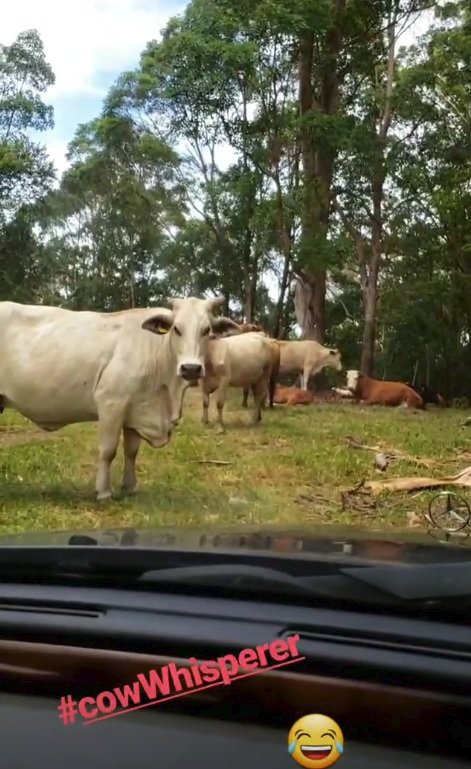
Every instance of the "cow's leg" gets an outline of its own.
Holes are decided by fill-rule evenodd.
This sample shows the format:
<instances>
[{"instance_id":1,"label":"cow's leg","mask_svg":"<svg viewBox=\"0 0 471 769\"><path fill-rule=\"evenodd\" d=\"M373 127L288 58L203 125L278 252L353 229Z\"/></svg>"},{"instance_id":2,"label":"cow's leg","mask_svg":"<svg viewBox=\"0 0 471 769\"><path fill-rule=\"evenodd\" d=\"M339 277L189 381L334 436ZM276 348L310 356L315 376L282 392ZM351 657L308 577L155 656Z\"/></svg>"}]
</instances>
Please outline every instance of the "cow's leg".
<instances>
[{"instance_id":1,"label":"cow's leg","mask_svg":"<svg viewBox=\"0 0 471 769\"><path fill-rule=\"evenodd\" d=\"M303 370L303 373L301 377L301 388L305 390L309 389L308 388L308 384L311 373L311 367L308 365L306 365Z\"/></svg>"},{"instance_id":2,"label":"cow's leg","mask_svg":"<svg viewBox=\"0 0 471 769\"><path fill-rule=\"evenodd\" d=\"M106 417L100 416L98 423L99 455L98 464L98 469L96 479L96 494L99 501L111 498L111 465L116 455L122 428L121 413L118 415L107 414Z\"/></svg>"},{"instance_id":3,"label":"cow's leg","mask_svg":"<svg viewBox=\"0 0 471 769\"><path fill-rule=\"evenodd\" d=\"M202 413L202 417L201 421L203 425L208 425L209 421L210 394L204 390L202 390L202 406L203 408Z\"/></svg>"},{"instance_id":4,"label":"cow's leg","mask_svg":"<svg viewBox=\"0 0 471 769\"><path fill-rule=\"evenodd\" d=\"M261 420L262 418L262 405L266 397L267 391L267 381L265 377L264 377L252 386L252 390L254 401L254 408L251 423L256 426Z\"/></svg>"},{"instance_id":5,"label":"cow's leg","mask_svg":"<svg viewBox=\"0 0 471 769\"><path fill-rule=\"evenodd\" d=\"M216 395L217 417L217 422L218 428L220 432L224 432L225 428L223 417L223 412L227 395L228 382L220 382Z\"/></svg>"},{"instance_id":6,"label":"cow's leg","mask_svg":"<svg viewBox=\"0 0 471 769\"><path fill-rule=\"evenodd\" d=\"M243 391L242 408L248 409L248 402L249 388L245 387L244 386Z\"/></svg>"},{"instance_id":7,"label":"cow's leg","mask_svg":"<svg viewBox=\"0 0 471 769\"><path fill-rule=\"evenodd\" d=\"M137 485L136 470L136 459L140 447L141 439L138 433L133 428L123 427L124 459L124 466L122 484L122 491L131 495L135 493Z\"/></svg>"}]
</instances>

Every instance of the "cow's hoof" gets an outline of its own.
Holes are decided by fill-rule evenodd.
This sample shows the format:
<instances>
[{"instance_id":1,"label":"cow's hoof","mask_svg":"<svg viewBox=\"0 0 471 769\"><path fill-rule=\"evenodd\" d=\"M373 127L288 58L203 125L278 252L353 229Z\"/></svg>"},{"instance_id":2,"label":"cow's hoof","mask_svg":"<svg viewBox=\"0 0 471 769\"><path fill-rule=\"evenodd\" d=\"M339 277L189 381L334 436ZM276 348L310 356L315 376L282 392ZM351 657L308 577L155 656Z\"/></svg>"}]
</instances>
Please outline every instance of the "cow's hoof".
<instances>
[{"instance_id":1,"label":"cow's hoof","mask_svg":"<svg viewBox=\"0 0 471 769\"><path fill-rule=\"evenodd\" d=\"M216 429L219 434L224 434L226 431L225 426L223 425L218 424Z\"/></svg>"},{"instance_id":2,"label":"cow's hoof","mask_svg":"<svg viewBox=\"0 0 471 769\"><path fill-rule=\"evenodd\" d=\"M132 487L130 488L122 486L121 491L124 496L132 496L136 495L137 491L137 487Z\"/></svg>"},{"instance_id":3,"label":"cow's hoof","mask_svg":"<svg viewBox=\"0 0 471 769\"><path fill-rule=\"evenodd\" d=\"M108 492L98 492L96 496L97 503L98 502L102 502L107 501L112 499L112 495L111 491L106 491Z\"/></svg>"}]
</instances>

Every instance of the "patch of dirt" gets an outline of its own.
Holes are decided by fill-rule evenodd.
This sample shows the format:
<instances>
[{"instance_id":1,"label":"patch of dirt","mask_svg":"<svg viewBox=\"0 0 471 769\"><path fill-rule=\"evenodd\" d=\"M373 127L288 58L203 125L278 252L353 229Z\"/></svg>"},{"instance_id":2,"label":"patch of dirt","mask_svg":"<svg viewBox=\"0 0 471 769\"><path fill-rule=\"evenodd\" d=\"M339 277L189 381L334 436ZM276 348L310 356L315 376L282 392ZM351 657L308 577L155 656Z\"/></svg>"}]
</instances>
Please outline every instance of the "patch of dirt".
<instances>
[{"instance_id":1,"label":"patch of dirt","mask_svg":"<svg viewBox=\"0 0 471 769\"><path fill-rule=\"evenodd\" d=\"M35 442L43 442L54 438L57 439L57 436L52 433L50 433L39 431L35 431L12 429L7 428L5 429L0 429L0 447L7 445L14 445L25 444Z\"/></svg>"}]
</instances>

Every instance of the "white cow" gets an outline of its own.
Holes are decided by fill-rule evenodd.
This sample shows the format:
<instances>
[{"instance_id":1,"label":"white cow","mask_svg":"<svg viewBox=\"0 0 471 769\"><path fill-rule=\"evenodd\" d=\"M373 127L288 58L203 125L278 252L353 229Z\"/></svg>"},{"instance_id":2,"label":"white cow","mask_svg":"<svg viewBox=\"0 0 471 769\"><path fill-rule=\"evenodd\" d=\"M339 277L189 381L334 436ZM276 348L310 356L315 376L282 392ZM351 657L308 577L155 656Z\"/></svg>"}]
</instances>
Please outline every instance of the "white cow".
<instances>
[{"instance_id":1,"label":"white cow","mask_svg":"<svg viewBox=\"0 0 471 769\"><path fill-rule=\"evenodd\" d=\"M141 438L156 449L168 443L173 428L181 418L184 392L188 386L205 374L205 357L210 336L238 330L236 324L228 318L214 318L211 312L222 303L222 299L205 300L190 298L172 300L171 308L145 308L112 313L73 311L55 307L0 302L0 405L17 411L44 430L53 431L74 423L98 421L99 458L96 480L97 500L111 498L110 470L123 432L125 461L122 485L126 493L134 493L137 487L135 465Z\"/></svg>"},{"instance_id":2,"label":"white cow","mask_svg":"<svg viewBox=\"0 0 471 769\"><path fill-rule=\"evenodd\" d=\"M210 395L215 392L218 415L217 421L220 428L224 430L223 411L229 387L246 388L251 388L254 399L254 409L252 423L257 424L261 419L261 410L269 389L274 361L271 340L264 335L256 332L249 332L223 338L211 340L205 361L206 367L206 373L201 382L203 405L202 423L207 425L210 400Z\"/></svg>"},{"instance_id":3,"label":"white cow","mask_svg":"<svg viewBox=\"0 0 471 769\"><path fill-rule=\"evenodd\" d=\"M279 374L301 374L301 389L307 390L309 379L319 373L323 368L328 367L338 371L342 370L341 354L337 348L328 348L313 340L299 340L294 341L280 341L280 361Z\"/></svg>"}]
</instances>

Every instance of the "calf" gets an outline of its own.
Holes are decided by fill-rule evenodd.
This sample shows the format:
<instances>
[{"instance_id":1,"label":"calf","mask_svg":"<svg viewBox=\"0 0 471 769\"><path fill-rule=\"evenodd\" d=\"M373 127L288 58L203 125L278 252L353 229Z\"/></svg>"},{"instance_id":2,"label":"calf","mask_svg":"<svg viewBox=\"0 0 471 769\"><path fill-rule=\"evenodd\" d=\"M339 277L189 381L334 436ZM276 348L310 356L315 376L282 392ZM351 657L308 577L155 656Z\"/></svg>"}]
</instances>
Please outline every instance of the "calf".
<instances>
[{"instance_id":1,"label":"calf","mask_svg":"<svg viewBox=\"0 0 471 769\"><path fill-rule=\"evenodd\" d=\"M125 459L122 483L123 490L131 494L137 489L135 466L141 438L154 448L165 447L182 414L184 392L190 383L205 375L205 357L211 336L238 330L236 324L228 318L214 318L212 312L224 300L174 299L170 308L135 309L111 313L73 311L55 307L0 302L0 405L15 410L44 430L53 431L74 423L97 422L99 451L96 485L97 500L111 498L110 469L123 433Z\"/></svg>"},{"instance_id":2,"label":"calf","mask_svg":"<svg viewBox=\"0 0 471 769\"><path fill-rule=\"evenodd\" d=\"M216 396L216 402L218 413L217 421L220 428L224 430L223 413L228 387L250 387L254 397L254 409L252 423L257 424L261 419L261 409L269 388L273 366L273 352L270 340L259 333L247 333L224 338L210 340L208 351L205 361L206 372L201 381L203 404L202 424L208 424L208 413L210 401L210 395L217 391Z\"/></svg>"},{"instance_id":3,"label":"calf","mask_svg":"<svg viewBox=\"0 0 471 769\"><path fill-rule=\"evenodd\" d=\"M274 403L288 406L305 405L311 405L314 401L314 395L309 391L294 387L285 387L277 385L274 398Z\"/></svg>"},{"instance_id":4,"label":"calf","mask_svg":"<svg viewBox=\"0 0 471 769\"><path fill-rule=\"evenodd\" d=\"M425 405L421 397L410 387L406 383L378 380L362 374L356 370L349 370L347 373L347 385L346 389L350 392L354 400L358 401L362 401L368 405L380 405L393 407L404 406L410 408L425 409Z\"/></svg>"}]
</instances>

